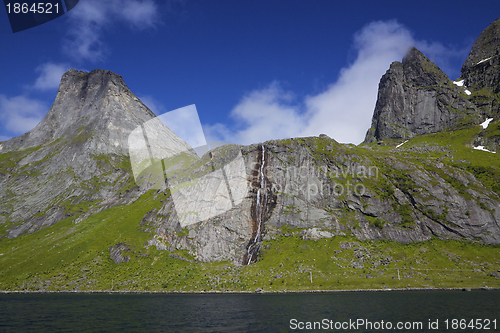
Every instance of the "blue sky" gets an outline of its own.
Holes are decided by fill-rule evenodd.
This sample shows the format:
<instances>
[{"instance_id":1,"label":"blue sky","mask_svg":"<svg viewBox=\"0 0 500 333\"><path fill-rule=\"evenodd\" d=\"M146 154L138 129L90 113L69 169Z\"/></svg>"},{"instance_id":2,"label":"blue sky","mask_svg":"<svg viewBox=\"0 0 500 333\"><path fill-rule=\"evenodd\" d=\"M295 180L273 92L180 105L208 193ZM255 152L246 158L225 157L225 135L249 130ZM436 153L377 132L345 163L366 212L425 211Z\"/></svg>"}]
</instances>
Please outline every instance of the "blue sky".
<instances>
[{"instance_id":1,"label":"blue sky","mask_svg":"<svg viewBox=\"0 0 500 333\"><path fill-rule=\"evenodd\" d=\"M360 143L370 125L379 81L392 61L400 60L410 46L415 46L443 69L451 79L456 79L473 42L483 30L500 15L500 3L496 0L480 1L350 1L342 2L330 0L177 0L173 1L135 0L80 0L79 4L68 14L46 24L15 34L11 32L6 12L0 14L0 141L19 135L33 128L46 114L55 98L60 77L69 68L89 71L95 68L107 69L122 75L129 88L157 114L195 104L205 133L210 141L227 141L245 144L278 138L326 134L341 142Z\"/></svg>"}]
</instances>

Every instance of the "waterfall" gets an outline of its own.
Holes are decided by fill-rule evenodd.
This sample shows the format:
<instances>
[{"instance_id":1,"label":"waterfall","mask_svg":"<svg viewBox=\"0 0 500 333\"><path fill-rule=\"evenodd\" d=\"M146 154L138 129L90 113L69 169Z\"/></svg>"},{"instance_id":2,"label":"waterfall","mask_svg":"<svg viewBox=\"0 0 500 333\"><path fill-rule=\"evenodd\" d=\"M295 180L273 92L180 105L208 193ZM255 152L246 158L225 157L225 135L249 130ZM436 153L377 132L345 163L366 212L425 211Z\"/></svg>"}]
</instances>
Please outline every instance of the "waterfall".
<instances>
[{"instance_id":1,"label":"waterfall","mask_svg":"<svg viewBox=\"0 0 500 333\"><path fill-rule=\"evenodd\" d=\"M266 211L267 197L268 195L266 187L264 171L265 163L265 148L262 144L262 157L260 171L260 187L257 192L256 208L257 230L254 240L252 244L248 247L247 252L249 258L247 265L249 265L253 256L252 251L254 250L256 251L257 242L260 241L261 235L262 225L264 217ZM261 204L261 190L264 190L264 200Z\"/></svg>"}]
</instances>

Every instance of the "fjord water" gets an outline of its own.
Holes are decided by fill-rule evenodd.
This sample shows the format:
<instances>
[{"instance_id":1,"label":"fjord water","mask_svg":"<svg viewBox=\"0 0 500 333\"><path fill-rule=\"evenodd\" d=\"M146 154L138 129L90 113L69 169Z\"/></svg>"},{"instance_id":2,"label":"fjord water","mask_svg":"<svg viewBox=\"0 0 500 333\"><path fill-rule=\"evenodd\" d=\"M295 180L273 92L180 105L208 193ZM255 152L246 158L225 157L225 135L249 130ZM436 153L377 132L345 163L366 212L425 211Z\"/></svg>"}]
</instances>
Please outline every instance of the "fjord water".
<instances>
[{"instance_id":1,"label":"fjord water","mask_svg":"<svg viewBox=\"0 0 500 333\"><path fill-rule=\"evenodd\" d=\"M474 331L445 329L444 321L455 319L496 319L498 324L500 320L500 291L429 291L423 292L335 293L313 294L219 294L203 295L149 294L0 294L0 332L228 332L279 332L300 331L289 326L291 318L303 322L312 322L326 319L341 322L360 319L366 319L370 321L413 322L419 321L423 323L423 332L430 331L427 327L429 321L439 320L439 329L432 332L459 331ZM347 332L363 332L380 331L361 328L357 330L341 330ZM386 332L406 332L418 330L401 330L393 329ZM496 331L491 327L490 332Z\"/></svg>"}]
</instances>

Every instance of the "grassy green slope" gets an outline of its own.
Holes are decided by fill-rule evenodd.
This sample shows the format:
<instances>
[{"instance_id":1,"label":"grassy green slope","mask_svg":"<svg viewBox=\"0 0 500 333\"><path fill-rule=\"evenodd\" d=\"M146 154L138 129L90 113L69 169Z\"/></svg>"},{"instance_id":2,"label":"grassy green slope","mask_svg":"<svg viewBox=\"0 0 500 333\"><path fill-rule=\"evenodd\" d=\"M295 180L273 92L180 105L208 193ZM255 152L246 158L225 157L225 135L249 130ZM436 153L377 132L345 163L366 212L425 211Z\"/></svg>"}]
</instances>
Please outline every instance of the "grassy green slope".
<instances>
[{"instance_id":1,"label":"grassy green slope","mask_svg":"<svg viewBox=\"0 0 500 333\"><path fill-rule=\"evenodd\" d=\"M487 187L500 195L500 159L498 154L472 149L472 143L482 129L479 125L468 128L454 131L448 131L425 135L414 138L405 143L398 149L394 149L401 141L388 140L384 145L370 144L373 152L371 152L362 148L358 148L358 153L381 157L394 156L398 158L402 161L410 161L421 164L426 169L433 170L436 160L438 160L446 165L456 167L470 172ZM500 122L498 121L489 125L496 128ZM427 148L432 148L424 152L418 151L419 148L424 150ZM442 152L433 148L443 148Z\"/></svg>"},{"instance_id":2,"label":"grassy green slope","mask_svg":"<svg viewBox=\"0 0 500 333\"><path fill-rule=\"evenodd\" d=\"M491 275L500 269L500 247L455 241L433 240L419 243L403 244L391 241L374 241L360 242L349 236L317 240L304 240L297 236L281 236L267 242L258 263L249 266L237 267L226 262L202 263L173 258L170 252L144 248L136 239L127 238L134 234L132 229L117 237L108 233L89 242L89 237L76 237L75 232L80 231L85 234L87 230L78 230L67 236L71 226L63 225L43 236L47 238L52 237L45 245L21 242L8 249L2 248L4 256L0 261L2 290L55 290L174 291L252 291L259 288L269 291L298 290L332 290L385 288L468 287L500 287L500 280ZM113 242L124 240L133 246L130 261L116 264L110 258L105 240ZM178 253L178 257L190 258L185 253ZM359 262L363 258L362 267L352 263ZM53 248L55 241L63 245ZM66 251L59 251L65 245Z\"/></svg>"}]
</instances>

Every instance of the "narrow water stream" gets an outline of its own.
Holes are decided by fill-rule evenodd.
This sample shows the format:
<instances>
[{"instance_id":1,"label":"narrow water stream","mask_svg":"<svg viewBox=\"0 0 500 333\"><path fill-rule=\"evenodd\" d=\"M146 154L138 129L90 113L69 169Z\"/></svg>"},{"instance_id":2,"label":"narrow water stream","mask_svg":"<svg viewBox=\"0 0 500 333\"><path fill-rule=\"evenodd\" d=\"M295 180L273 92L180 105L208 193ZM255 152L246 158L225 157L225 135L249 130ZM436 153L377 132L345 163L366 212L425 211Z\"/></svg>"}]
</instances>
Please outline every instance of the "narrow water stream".
<instances>
[{"instance_id":1,"label":"narrow water stream","mask_svg":"<svg viewBox=\"0 0 500 333\"><path fill-rule=\"evenodd\" d=\"M252 259L256 254L258 250L258 243L261 239L262 231L262 226L265 213L266 212L267 198L268 195L266 187L264 170L265 164L265 148L262 144L262 157L260 171L260 187L257 192L257 199L255 208L256 212L257 230L256 234L251 245L247 247L247 252L248 260L247 265L249 265ZM262 190L264 191L264 195L261 194Z\"/></svg>"}]
</instances>

